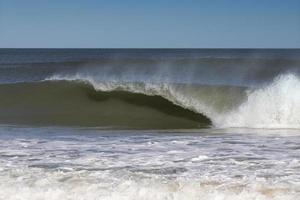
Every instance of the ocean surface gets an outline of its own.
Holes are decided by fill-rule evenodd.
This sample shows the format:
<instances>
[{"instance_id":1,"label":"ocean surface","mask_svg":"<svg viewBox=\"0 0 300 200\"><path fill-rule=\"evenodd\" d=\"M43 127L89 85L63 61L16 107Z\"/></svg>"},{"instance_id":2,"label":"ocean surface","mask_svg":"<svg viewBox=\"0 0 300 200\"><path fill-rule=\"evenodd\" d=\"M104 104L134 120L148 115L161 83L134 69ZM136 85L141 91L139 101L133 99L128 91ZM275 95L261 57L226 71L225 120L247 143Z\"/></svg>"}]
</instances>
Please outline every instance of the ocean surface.
<instances>
[{"instance_id":1,"label":"ocean surface","mask_svg":"<svg viewBox=\"0 0 300 200\"><path fill-rule=\"evenodd\" d=\"M0 49L0 199L67 199L166 200L300 200L300 49Z\"/></svg>"}]
</instances>

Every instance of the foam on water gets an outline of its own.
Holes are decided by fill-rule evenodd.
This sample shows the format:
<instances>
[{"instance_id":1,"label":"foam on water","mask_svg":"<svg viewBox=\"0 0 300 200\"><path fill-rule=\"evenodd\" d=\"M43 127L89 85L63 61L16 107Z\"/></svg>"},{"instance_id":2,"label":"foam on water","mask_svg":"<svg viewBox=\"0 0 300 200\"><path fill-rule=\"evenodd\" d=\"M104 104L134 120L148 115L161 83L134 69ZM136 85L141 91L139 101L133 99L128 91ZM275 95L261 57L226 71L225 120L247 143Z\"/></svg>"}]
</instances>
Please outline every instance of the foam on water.
<instances>
[{"instance_id":1,"label":"foam on water","mask_svg":"<svg viewBox=\"0 0 300 200\"><path fill-rule=\"evenodd\" d=\"M50 128L0 127L0 199L48 199L52 200L61 199L79 199L154 200L197 200L201 199L210 200L230 200L234 199L253 200L297 200L300 194L300 166L299 137L293 136L242 134L216 134L209 132L198 134L187 132L183 134L171 132L167 134L148 132L107 131L78 129Z\"/></svg>"}]
</instances>

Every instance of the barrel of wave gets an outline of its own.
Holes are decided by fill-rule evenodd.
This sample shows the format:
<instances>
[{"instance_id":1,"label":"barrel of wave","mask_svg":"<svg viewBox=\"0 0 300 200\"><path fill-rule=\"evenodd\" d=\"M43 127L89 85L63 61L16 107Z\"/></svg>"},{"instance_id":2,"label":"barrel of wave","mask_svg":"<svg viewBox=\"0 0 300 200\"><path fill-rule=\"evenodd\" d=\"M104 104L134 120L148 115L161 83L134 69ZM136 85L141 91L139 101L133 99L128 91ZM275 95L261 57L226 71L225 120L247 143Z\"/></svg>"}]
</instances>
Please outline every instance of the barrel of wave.
<instances>
[{"instance_id":1,"label":"barrel of wave","mask_svg":"<svg viewBox=\"0 0 300 200\"><path fill-rule=\"evenodd\" d=\"M71 76L65 75L56 75L46 79L52 81L63 80L89 83L96 91L125 91L153 96L160 96L181 107L201 114L209 118L214 125L218 124L218 119L230 111L236 108L245 101L246 93L246 87L235 86L215 85L186 84L182 84L165 82L139 82L114 80L106 81L100 80L96 77L91 75L76 74Z\"/></svg>"}]
</instances>

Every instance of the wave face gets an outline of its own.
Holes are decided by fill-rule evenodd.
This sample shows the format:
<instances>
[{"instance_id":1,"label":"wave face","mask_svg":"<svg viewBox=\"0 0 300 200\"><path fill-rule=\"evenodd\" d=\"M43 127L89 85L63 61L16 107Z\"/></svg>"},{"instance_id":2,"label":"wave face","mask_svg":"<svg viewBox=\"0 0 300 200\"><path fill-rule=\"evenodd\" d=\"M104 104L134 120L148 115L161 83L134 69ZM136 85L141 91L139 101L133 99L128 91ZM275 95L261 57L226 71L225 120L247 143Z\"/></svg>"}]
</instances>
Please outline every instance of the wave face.
<instances>
[{"instance_id":1,"label":"wave face","mask_svg":"<svg viewBox=\"0 0 300 200\"><path fill-rule=\"evenodd\" d=\"M214 126L223 128L234 127L261 128L300 128L300 119L297 114L300 110L300 79L300 50L295 50L0 50L0 123L21 123L25 124L90 126L151 129L178 128L194 128Z\"/></svg>"},{"instance_id":2,"label":"wave face","mask_svg":"<svg viewBox=\"0 0 300 200\"><path fill-rule=\"evenodd\" d=\"M2 123L25 124L48 125L79 126L96 126L110 128L131 128L154 129L177 128L197 128L210 125L210 120L206 117L173 104L160 96L148 96L141 94L134 94L130 92L122 91L95 91L91 85L80 83L62 81L54 82L46 81L46 82L0 85L0 93L6 95L1 98L0 105L0 120Z\"/></svg>"}]
</instances>

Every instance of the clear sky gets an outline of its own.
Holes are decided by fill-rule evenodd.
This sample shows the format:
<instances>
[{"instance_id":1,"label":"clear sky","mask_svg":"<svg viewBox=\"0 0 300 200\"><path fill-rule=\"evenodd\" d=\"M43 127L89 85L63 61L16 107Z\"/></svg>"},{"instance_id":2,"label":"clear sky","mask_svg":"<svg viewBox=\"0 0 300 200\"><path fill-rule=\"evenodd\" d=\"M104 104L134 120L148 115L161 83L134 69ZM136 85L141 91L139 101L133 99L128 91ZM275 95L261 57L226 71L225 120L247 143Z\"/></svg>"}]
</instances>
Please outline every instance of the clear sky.
<instances>
[{"instance_id":1,"label":"clear sky","mask_svg":"<svg viewBox=\"0 0 300 200\"><path fill-rule=\"evenodd\" d=\"M51 48L300 48L300 0L168 0L36 0L0 0L0 47Z\"/></svg>"}]
</instances>

